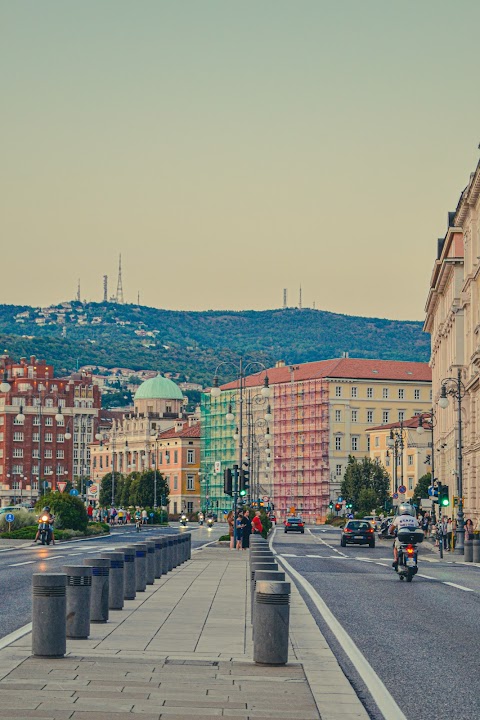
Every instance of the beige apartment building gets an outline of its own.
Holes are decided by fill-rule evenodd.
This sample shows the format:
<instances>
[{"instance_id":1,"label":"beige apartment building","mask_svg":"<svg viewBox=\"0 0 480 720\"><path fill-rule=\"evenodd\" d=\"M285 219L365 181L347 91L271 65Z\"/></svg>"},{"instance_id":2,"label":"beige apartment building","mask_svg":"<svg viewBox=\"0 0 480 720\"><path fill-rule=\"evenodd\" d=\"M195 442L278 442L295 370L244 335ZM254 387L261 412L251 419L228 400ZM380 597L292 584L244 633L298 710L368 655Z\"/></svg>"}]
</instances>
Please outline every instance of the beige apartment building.
<instances>
[{"instance_id":1,"label":"beige apartment building","mask_svg":"<svg viewBox=\"0 0 480 720\"><path fill-rule=\"evenodd\" d=\"M438 465L437 477L450 488L450 496L458 494L459 474L458 442L459 436L458 399L449 395L448 408L442 409L438 404L443 379L454 378L446 384L448 388L455 388L458 370L461 378L463 489L465 518L480 519L480 493L478 489L480 468L480 388L479 381L480 359L480 228L479 221L480 199L480 164L478 164L459 200L456 210L448 215L448 227L445 237L438 240L437 257L434 264L426 306L425 331L431 333L431 360L433 393L437 423L434 432L435 460Z\"/></svg>"}]
</instances>

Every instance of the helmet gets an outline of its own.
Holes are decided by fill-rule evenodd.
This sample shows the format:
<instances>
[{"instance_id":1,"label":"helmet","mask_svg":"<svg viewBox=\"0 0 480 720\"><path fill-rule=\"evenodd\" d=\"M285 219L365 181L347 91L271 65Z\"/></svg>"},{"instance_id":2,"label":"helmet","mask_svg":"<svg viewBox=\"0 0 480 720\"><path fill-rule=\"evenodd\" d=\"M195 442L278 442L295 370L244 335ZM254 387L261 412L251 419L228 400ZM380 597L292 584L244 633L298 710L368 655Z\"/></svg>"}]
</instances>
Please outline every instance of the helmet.
<instances>
[{"instance_id":1,"label":"helmet","mask_svg":"<svg viewBox=\"0 0 480 720\"><path fill-rule=\"evenodd\" d=\"M414 509L411 504L407 503L401 503L399 507L399 514L402 515L408 515L415 516L415 512Z\"/></svg>"},{"instance_id":2,"label":"helmet","mask_svg":"<svg viewBox=\"0 0 480 720\"><path fill-rule=\"evenodd\" d=\"M50 506L45 506L42 511L43 512L50 512Z\"/></svg>"}]
</instances>

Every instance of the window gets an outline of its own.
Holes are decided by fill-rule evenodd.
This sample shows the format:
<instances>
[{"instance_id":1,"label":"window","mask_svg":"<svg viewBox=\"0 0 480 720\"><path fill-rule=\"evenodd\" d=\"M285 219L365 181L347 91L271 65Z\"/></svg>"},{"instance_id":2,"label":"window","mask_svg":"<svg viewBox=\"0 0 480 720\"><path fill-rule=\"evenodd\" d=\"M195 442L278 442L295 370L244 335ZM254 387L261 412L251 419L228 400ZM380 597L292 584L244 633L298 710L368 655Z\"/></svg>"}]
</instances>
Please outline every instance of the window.
<instances>
[{"instance_id":1,"label":"window","mask_svg":"<svg viewBox=\"0 0 480 720\"><path fill-rule=\"evenodd\" d=\"M14 448L13 451L13 457L16 458L23 458L23 448Z\"/></svg>"},{"instance_id":2,"label":"window","mask_svg":"<svg viewBox=\"0 0 480 720\"><path fill-rule=\"evenodd\" d=\"M414 456L410 454L408 456L408 464L409 466L413 466L414 462Z\"/></svg>"},{"instance_id":3,"label":"window","mask_svg":"<svg viewBox=\"0 0 480 720\"><path fill-rule=\"evenodd\" d=\"M382 395L383 399L388 399L389 395L389 388L383 388Z\"/></svg>"},{"instance_id":4,"label":"window","mask_svg":"<svg viewBox=\"0 0 480 720\"><path fill-rule=\"evenodd\" d=\"M63 465L59 465L57 464L56 468L56 472L57 476L60 476L64 474L64 467Z\"/></svg>"},{"instance_id":5,"label":"window","mask_svg":"<svg viewBox=\"0 0 480 720\"><path fill-rule=\"evenodd\" d=\"M178 476L174 475L173 480L173 489L176 490L178 489Z\"/></svg>"},{"instance_id":6,"label":"window","mask_svg":"<svg viewBox=\"0 0 480 720\"><path fill-rule=\"evenodd\" d=\"M61 426L62 427L65 425L65 421L63 417L61 420L57 421L57 426Z\"/></svg>"},{"instance_id":7,"label":"window","mask_svg":"<svg viewBox=\"0 0 480 720\"><path fill-rule=\"evenodd\" d=\"M367 451L370 451L370 447L371 441L370 442L370 437L368 434L367 439Z\"/></svg>"},{"instance_id":8,"label":"window","mask_svg":"<svg viewBox=\"0 0 480 720\"><path fill-rule=\"evenodd\" d=\"M24 436L23 432L17 432L19 431L15 432L14 431L13 438L14 441L23 442L24 438Z\"/></svg>"},{"instance_id":9,"label":"window","mask_svg":"<svg viewBox=\"0 0 480 720\"><path fill-rule=\"evenodd\" d=\"M342 466L341 464L337 464L336 467L336 474L337 476L341 476L342 474Z\"/></svg>"},{"instance_id":10,"label":"window","mask_svg":"<svg viewBox=\"0 0 480 720\"><path fill-rule=\"evenodd\" d=\"M12 406L17 407L19 407L23 405L23 399L20 397L13 397L12 400Z\"/></svg>"},{"instance_id":11,"label":"window","mask_svg":"<svg viewBox=\"0 0 480 720\"><path fill-rule=\"evenodd\" d=\"M187 463L192 464L195 462L195 453L193 449L188 449L187 452Z\"/></svg>"},{"instance_id":12,"label":"window","mask_svg":"<svg viewBox=\"0 0 480 720\"><path fill-rule=\"evenodd\" d=\"M194 486L194 475L188 475L187 478L187 490L189 490L191 491L195 489Z\"/></svg>"},{"instance_id":13,"label":"window","mask_svg":"<svg viewBox=\"0 0 480 720\"><path fill-rule=\"evenodd\" d=\"M357 423L358 421L358 411L356 410L352 410L351 415L351 422L353 423Z\"/></svg>"},{"instance_id":14,"label":"window","mask_svg":"<svg viewBox=\"0 0 480 720\"><path fill-rule=\"evenodd\" d=\"M52 475L53 473L53 471L52 466L48 465L45 465L44 468L44 474L47 475Z\"/></svg>"},{"instance_id":15,"label":"window","mask_svg":"<svg viewBox=\"0 0 480 720\"><path fill-rule=\"evenodd\" d=\"M53 418L49 416L45 418L45 426L49 426L49 427L53 426Z\"/></svg>"},{"instance_id":16,"label":"window","mask_svg":"<svg viewBox=\"0 0 480 720\"><path fill-rule=\"evenodd\" d=\"M352 386L351 389L351 396L352 398L356 398L358 395L358 389L356 386Z\"/></svg>"},{"instance_id":17,"label":"window","mask_svg":"<svg viewBox=\"0 0 480 720\"><path fill-rule=\"evenodd\" d=\"M399 422L400 422L404 421L405 417L405 412L403 411L399 411L398 414L398 418Z\"/></svg>"},{"instance_id":18,"label":"window","mask_svg":"<svg viewBox=\"0 0 480 720\"><path fill-rule=\"evenodd\" d=\"M336 386L335 389L335 397L341 397L342 395L342 387L340 386Z\"/></svg>"},{"instance_id":19,"label":"window","mask_svg":"<svg viewBox=\"0 0 480 720\"><path fill-rule=\"evenodd\" d=\"M411 492L414 488L414 481L413 477L409 477L408 480L408 488Z\"/></svg>"},{"instance_id":20,"label":"window","mask_svg":"<svg viewBox=\"0 0 480 720\"><path fill-rule=\"evenodd\" d=\"M379 436L375 436L375 438L374 443L375 447L379 447Z\"/></svg>"},{"instance_id":21,"label":"window","mask_svg":"<svg viewBox=\"0 0 480 720\"><path fill-rule=\"evenodd\" d=\"M420 400L420 391L419 389L415 389L414 392L414 399L416 400Z\"/></svg>"},{"instance_id":22,"label":"window","mask_svg":"<svg viewBox=\"0 0 480 720\"><path fill-rule=\"evenodd\" d=\"M398 399L403 400L404 398L404 389L400 388L398 390Z\"/></svg>"},{"instance_id":23,"label":"window","mask_svg":"<svg viewBox=\"0 0 480 720\"><path fill-rule=\"evenodd\" d=\"M188 501L187 504L187 513L189 514L193 513L193 503L192 501Z\"/></svg>"},{"instance_id":24,"label":"window","mask_svg":"<svg viewBox=\"0 0 480 720\"><path fill-rule=\"evenodd\" d=\"M166 464L170 464L170 452L168 451L167 450L165 454L166 458Z\"/></svg>"},{"instance_id":25,"label":"window","mask_svg":"<svg viewBox=\"0 0 480 720\"><path fill-rule=\"evenodd\" d=\"M177 514L177 501L174 501L173 506L173 513L176 514Z\"/></svg>"},{"instance_id":26,"label":"window","mask_svg":"<svg viewBox=\"0 0 480 720\"><path fill-rule=\"evenodd\" d=\"M53 434L51 433L45 433L45 442L53 442Z\"/></svg>"},{"instance_id":27,"label":"window","mask_svg":"<svg viewBox=\"0 0 480 720\"><path fill-rule=\"evenodd\" d=\"M388 467L390 466L390 457L388 454L385 459L385 466Z\"/></svg>"},{"instance_id":28,"label":"window","mask_svg":"<svg viewBox=\"0 0 480 720\"><path fill-rule=\"evenodd\" d=\"M342 449L341 444L341 439L343 439L339 436L336 436L335 439L335 448L338 452L339 451Z\"/></svg>"},{"instance_id":29,"label":"window","mask_svg":"<svg viewBox=\"0 0 480 720\"><path fill-rule=\"evenodd\" d=\"M177 464L178 462L178 450L175 450L174 453L174 463Z\"/></svg>"},{"instance_id":30,"label":"window","mask_svg":"<svg viewBox=\"0 0 480 720\"><path fill-rule=\"evenodd\" d=\"M367 423L373 423L373 410L368 410L367 413Z\"/></svg>"},{"instance_id":31,"label":"window","mask_svg":"<svg viewBox=\"0 0 480 720\"><path fill-rule=\"evenodd\" d=\"M351 439L351 450L354 451L358 451L358 437L354 436Z\"/></svg>"},{"instance_id":32,"label":"window","mask_svg":"<svg viewBox=\"0 0 480 720\"><path fill-rule=\"evenodd\" d=\"M40 426L40 416L35 416L33 419L33 425L36 426Z\"/></svg>"},{"instance_id":33,"label":"window","mask_svg":"<svg viewBox=\"0 0 480 720\"><path fill-rule=\"evenodd\" d=\"M39 459L40 456L39 449L33 449L32 452L32 458Z\"/></svg>"},{"instance_id":34,"label":"window","mask_svg":"<svg viewBox=\"0 0 480 720\"><path fill-rule=\"evenodd\" d=\"M24 425L24 420L22 419L18 419L17 415L16 417L15 415L14 421L14 425Z\"/></svg>"},{"instance_id":35,"label":"window","mask_svg":"<svg viewBox=\"0 0 480 720\"><path fill-rule=\"evenodd\" d=\"M51 398L47 398L45 402L45 407L50 408L54 407L53 406L53 399Z\"/></svg>"},{"instance_id":36,"label":"window","mask_svg":"<svg viewBox=\"0 0 480 720\"><path fill-rule=\"evenodd\" d=\"M57 443L64 443L65 439L64 434L57 434Z\"/></svg>"},{"instance_id":37,"label":"window","mask_svg":"<svg viewBox=\"0 0 480 720\"><path fill-rule=\"evenodd\" d=\"M170 405L166 405L166 413L171 413L172 411L172 406Z\"/></svg>"},{"instance_id":38,"label":"window","mask_svg":"<svg viewBox=\"0 0 480 720\"><path fill-rule=\"evenodd\" d=\"M335 421L337 422L341 422L341 410L335 410Z\"/></svg>"},{"instance_id":39,"label":"window","mask_svg":"<svg viewBox=\"0 0 480 720\"><path fill-rule=\"evenodd\" d=\"M373 398L373 389L372 387L368 387L367 390L367 398Z\"/></svg>"},{"instance_id":40,"label":"window","mask_svg":"<svg viewBox=\"0 0 480 720\"><path fill-rule=\"evenodd\" d=\"M382 416L382 422L383 424L387 424L389 421L389 411L383 411Z\"/></svg>"},{"instance_id":41,"label":"window","mask_svg":"<svg viewBox=\"0 0 480 720\"><path fill-rule=\"evenodd\" d=\"M23 474L23 464L14 464L12 468L12 473L15 474Z\"/></svg>"},{"instance_id":42,"label":"window","mask_svg":"<svg viewBox=\"0 0 480 720\"><path fill-rule=\"evenodd\" d=\"M52 449L50 448L46 448L45 450L44 457L47 458L52 458Z\"/></svg>"}]
</instances>

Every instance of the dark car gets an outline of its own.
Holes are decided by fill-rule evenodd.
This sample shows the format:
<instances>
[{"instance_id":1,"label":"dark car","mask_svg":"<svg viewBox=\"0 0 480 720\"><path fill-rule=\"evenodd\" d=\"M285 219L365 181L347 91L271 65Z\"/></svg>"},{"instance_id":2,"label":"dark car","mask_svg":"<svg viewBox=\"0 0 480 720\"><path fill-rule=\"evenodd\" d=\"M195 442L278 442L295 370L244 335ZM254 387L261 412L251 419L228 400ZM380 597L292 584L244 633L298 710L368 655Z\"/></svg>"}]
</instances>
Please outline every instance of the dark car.
<instances>
[{"instance_id":1,"label":"dark car","mask_svg":"<svg viewBox=\"0 0 480 720\"><path fill-rule=\"evenodd\" d=\"M342 531L341 540L341 546L345 548L348 543L357 544L368 544L371 548L375 547L375 532L373 524L371 522L364 520L349 520Z\"/></svg>"},{"instance_id":2,"label":"dark car","mask_svg":"<svg viewBox=\"0 0 480 720\"><path fill-rule=\"evenodd\" d=\"M298 531L304 534L304 524L302 519L298 517L291 516L286 519L284 525L284 532L286 533L290 531Z\"/></svg>"}]
</instances>

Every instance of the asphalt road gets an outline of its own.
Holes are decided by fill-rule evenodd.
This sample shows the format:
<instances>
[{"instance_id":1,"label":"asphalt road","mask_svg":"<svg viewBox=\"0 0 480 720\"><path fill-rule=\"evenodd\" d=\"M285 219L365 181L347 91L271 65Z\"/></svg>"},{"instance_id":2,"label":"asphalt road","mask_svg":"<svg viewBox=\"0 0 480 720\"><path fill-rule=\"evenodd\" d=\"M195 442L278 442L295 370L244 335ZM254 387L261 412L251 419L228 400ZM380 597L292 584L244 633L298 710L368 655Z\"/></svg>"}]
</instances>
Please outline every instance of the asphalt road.
<instances>
[{"instance_id":1,"label":"asphalt road","mask_svg":"<svg viewBox=\"0 0 480 720\"><path fill-rule=\"evenodd\" d=\"M423 548L419 558L419 572L412 583L401 582L391 567L392 541L378 541L374 550L364 546L340 547L340 532L332 527L309 528L304 535L293 533L286 535L280 527L273 538L274 549L312 585L376 672L408 720L416 718L454 716L459 720L469 720L480 717L480 675L476 666L476 645L480 620L480 568L452 562L453 556L446 555L444 561L439 561L437 554ZM302 587L298 586L341 665L362 699L371 717L380 720L382 716L357 671L336 639L331 629Z\"/></svg>"},{"instance_id":2,"label":"asphalt road","mask_svg":"<svg viewBox=\"0 0 480 720\"><path fill-rule=\"evenodd\" d=\"M176 524L168 528L144 527L138 534L134 526L123 526L114 528L109 536L59 543L53 546L30 545L24 548L0 550L0 584L1 592L0 615L0 638L31 622L31 592L32 574L42 572L60 572L64 564L81 564L84 557L135 542L139 542L148 537L164 533L168 534L181 532L184 530ZM185 529L192 532L192 549L217 539L221 535L225 533L226 524L219 524L208 530L206 526L191 525Z\"/></svg>"}]
</instances>

